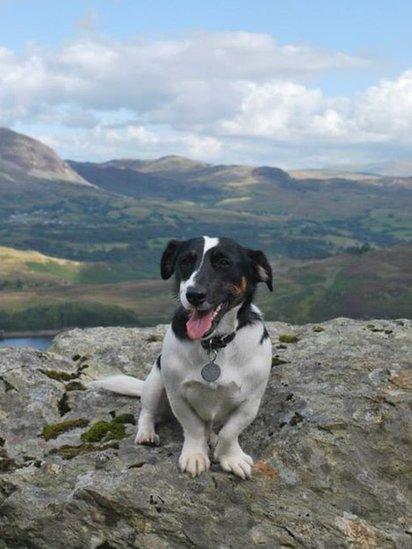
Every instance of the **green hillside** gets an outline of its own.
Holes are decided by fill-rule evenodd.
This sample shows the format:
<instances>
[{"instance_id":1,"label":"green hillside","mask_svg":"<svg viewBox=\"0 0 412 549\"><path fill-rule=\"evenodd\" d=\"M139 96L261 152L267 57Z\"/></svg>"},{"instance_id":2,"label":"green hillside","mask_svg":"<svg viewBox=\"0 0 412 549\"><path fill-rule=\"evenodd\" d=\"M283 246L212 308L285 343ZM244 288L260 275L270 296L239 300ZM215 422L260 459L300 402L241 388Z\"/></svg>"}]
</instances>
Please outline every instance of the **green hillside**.
<instances>
[{"instance_id":1,"label":"green hillside","mask_svg":"<svg viewBox=\"0 0 412 549\"><path fill-rule=\"evenodd\" d=\"M408 244L360 254L344 254L317 261L298 262L294 264L284 263L278 274L277 285L273 294L260 296L259 303L268 318L296 323L316 322L340 316L355 318L410 318L412 309L412 245ZM274 268L276 273L276 262Z\"/></svg>"},{"instance_id":2,"label":"green hillside","mask_svg":"<svg viewBox=\"0 0 412 549\"><path fill-rule=\"evenodd\" d=\"M368 243L377 249L412 240L412 222L408 213L412 208L411 180L407 178L362 178L358 181L336 177L293 177L281 169L269 167L211 165L173 156L150 161L130 160L115 160L101 164L71 162L65 163L41 144L23 136L16 140L16 133L3 132L0 136L0 159L13 157L16 168L7 173L7 161L0 172L0 244L17 249L31 249L56 257L85 262L107 262L120 280L146 279L155 276L157 269L157 253L170 237L185 238L200 234L223 235L235 238L246 245L263 248L271 258L318 259L344 252L348 248ZM43 163L41 174L46 173L49 178L34 177L30 164L37 152ZM68 172L73 181L52 180ZM76 177L90 184L75 184ZM32 153L26 158L27 147Z\"/></svg>"},{"instance_id":3,"label":"green hillside","mask_svg":"<svg viewBox=\"0 0 412 549\"><path fill-rule=\"evenodd\" d=\"M0 270L0 285L3 289L0 298L0 328L7 331L48 329L69 326L108 325L112 324L131 325L151 325L160 322L168 322L176 302L172 296L170 283L159 280L135 281L106 283L84 282L81 273L88 271L88 264L65 262L41 255L0 248L0 260L8 257L8 268ZM258 293L258 303L268 320L282 320L296 323L315 322L339 316L348 316L354 318L393 318L408 317L412 308L412 245L401 245L383 250L371 251L360 254L346 254L319 260L300 261L294 260L282 260L273 262L275 277L275 290L272 295L262 287ZM22 273L20 287L12 286L17 270Z\"/></svg>"},{"instance_id":4,"label":"green hillside","mask_svg":"<svg viewBox=\"0 0 412 549\"><path fill-rule=\"evenodd\" d=\"M157 272L157 254L166 240L172 237L184 238L199 234L224 235L235 238L246 245L263 248L273 258L287 257L297 259L324 258L344 251L349 247L360 246L367 242L374 247L380 248L412 240L412 223L408 212L412 210L412 192L403 188L387 188L360 186L353 183L285 183L265 181L250 187L246 186L222 191L221 196L212 203L198 198L169 200L163 197L132 198L74 185L54 185L50 182L22 183L13 186L0 182L0 243L5 246L21 249L33 249L52 256L88 262L109 262L120 272L119 276L130 280L150 278Z\"/></svg>"},{"instance_id":5,"label":"green hillside","mask_svg":"<svg viewBox=\"0 0 412 549\"><path fill-rule=\"evenodd\" d=\"M168 285L158 280L159 257L169 238L182 239L204 234L232 237L246 246L263 249L273 263L277 279L277 288L273 295L260 295L260 303L268 318L303 322L343 315L358 317L378 316L395 317L408 315L411 308L407 263L410 259L412 236L412 178L368 176L345 178L344 174L301 172L294 177L279 168L238 165L229 166L213 165L173 156L150 160L123 159L100 163L63 162L51 149L23 135L3 129L0 133L0 247L0 329L16 330L110 323L133 325L167 321L173 306Z\"/></svg>"}]
</instances>

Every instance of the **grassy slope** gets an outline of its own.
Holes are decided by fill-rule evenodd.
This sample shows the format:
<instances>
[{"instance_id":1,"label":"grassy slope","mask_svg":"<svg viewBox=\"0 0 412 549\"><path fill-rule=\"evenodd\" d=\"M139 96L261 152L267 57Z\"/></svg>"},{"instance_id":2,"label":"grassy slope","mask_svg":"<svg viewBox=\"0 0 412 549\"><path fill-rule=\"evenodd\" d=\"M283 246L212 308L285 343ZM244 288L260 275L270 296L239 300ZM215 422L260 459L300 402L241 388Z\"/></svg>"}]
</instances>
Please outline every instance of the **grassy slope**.
<instances>
[{"instance_id":1,"label":"grassy slope","mask_svg":"<svg viewBox=\"0 0 412 549\"><path fill-rule=\"evenodd\" d=\"M18 281L25 286L36 285L40 286L46 284L62 284L76 281L83 267L80 262L72 261L59 258L50 257L35 251L29 250L16 250L11 248L0 246L0 284L7 281L11 284Z\"/></svg>"},{"instance_id":2,"label":"grassy slope","mask_svg":"<svg viewBox=\"0 0 412 549\"><path fill-rule=\"evenodd\" d=\"M105 296L99 296L98 286L93 286L94 281L117 278L117 274L110 266L77 262L47 256L38 252L17 250L0 246L0 330L34 330L75 326L120 324L129 325L141 325L138 316L126 301L120 304L110 298L110 294L101 286ZM86 279L91 284L83 284Z\"/></svg>"},{"instance_id":3,"label":"grassy slope","mask_svg":"<svg viewBox=\"0 0 412 549\"><path fill-rule=\"evenodd\" d=\"M82 273L87 272L88 266L80 263L63 261L36 253L11 250L0 248L0 283L5 288L0 295L0 329L23 329L22 318L26 329L41 329L66 325L121 324L147 325L159 322L167 322L174 307L174 301L171 295L171 284L158 280L132 281L100 284L92 281L88 284L82 282ZM412 309L412 245L400 245L389 249L373 251L360 255L339 255L322 260L300 261L283 260L274 263L276 289L272 295L262 286L258 293L258 302L268 319L277 319L300 323L320 321L337 316L348 316L356 318L386 317L396 318L409 316ZM17 271L23 279L23 288L4 286L13 280Z\"/></svg>"},{"instance_id":4,"label":"grassy slope","mask_svg":"<svg viewBox=\"0 0 412 549\"><path fill-rule=\"evenodd\" d=\"M300 323L320 321L338 316L345 316L355 318L370 318L379 317L394 318L409 317L412 310L412 245L406 244L383 250L372 251L358 256L346 254L316 261L299 262L292 266L287 266L279 273L277 290L270 296L261 296L260 303L268 318Z\"/></svg>"}]
</instances>

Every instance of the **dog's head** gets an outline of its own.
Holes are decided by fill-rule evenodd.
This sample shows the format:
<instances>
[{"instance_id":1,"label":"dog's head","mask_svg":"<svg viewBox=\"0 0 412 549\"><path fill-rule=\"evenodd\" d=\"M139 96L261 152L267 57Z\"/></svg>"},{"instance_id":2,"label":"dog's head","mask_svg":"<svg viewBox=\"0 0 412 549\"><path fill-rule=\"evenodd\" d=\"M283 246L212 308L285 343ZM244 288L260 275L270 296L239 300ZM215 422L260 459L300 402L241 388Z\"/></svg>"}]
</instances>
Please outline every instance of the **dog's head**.
<instances>
[{"instance_id":1,"label":"dog's head","mask_svg":"<svg viewBox=\"0 0 412 549\"><path fill-rule=\"evenodd\" d=\"M225 314L234 307L252 299L257 283L262 282L266 283L269 289L273 290L272 270L264 252L244 248L229 238L210 238L205 236L184 241L171 240L164 251L161 261L161 275L163 279L168 279L175 273L177 288L182 306L188 311L187 333L190 339L202 339L208 337L215 329L217 325Z\"/></svg>"}]
</instances>

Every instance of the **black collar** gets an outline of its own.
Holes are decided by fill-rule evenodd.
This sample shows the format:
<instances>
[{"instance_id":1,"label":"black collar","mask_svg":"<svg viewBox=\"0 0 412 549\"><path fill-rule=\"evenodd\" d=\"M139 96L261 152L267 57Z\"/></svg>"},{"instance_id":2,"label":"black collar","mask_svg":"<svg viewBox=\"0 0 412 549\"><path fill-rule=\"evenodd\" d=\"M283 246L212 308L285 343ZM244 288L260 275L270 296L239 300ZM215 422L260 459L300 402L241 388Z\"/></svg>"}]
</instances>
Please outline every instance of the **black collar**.
<instances>
[{"instance_id":1,"label":"black collar","mask_svg":"<svg viewBox=\"0 0 412 549\"><path fill-rule=\"evenodd\" d=\"M221 349L225 347L234 339L236 335L236 331L233 332L225 336L214 336L208 339L200 341L202 346L205 350L216 350Z\"/></svg>"}]
</instances>

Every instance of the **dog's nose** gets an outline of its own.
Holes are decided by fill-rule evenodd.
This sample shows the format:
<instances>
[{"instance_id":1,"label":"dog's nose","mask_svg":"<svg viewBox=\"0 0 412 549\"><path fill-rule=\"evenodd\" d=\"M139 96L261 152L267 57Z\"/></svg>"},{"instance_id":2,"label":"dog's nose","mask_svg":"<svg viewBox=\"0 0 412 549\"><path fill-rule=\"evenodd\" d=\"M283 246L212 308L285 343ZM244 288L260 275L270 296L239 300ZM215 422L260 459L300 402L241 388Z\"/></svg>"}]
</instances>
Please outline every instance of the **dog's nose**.
<instances>
[{"instance_id":1,"label":"dog's nose","mask_svg":"<svg viewBox=\"0 0 412 549\"><path fill-rule=\"evenodd\" d=\"M198 306L202 304L205 300L206 298L206 294L204 290L193 287L189 287L186 293L186 297L188 301L191 305Z\"/></svg>"}]
</instances>

